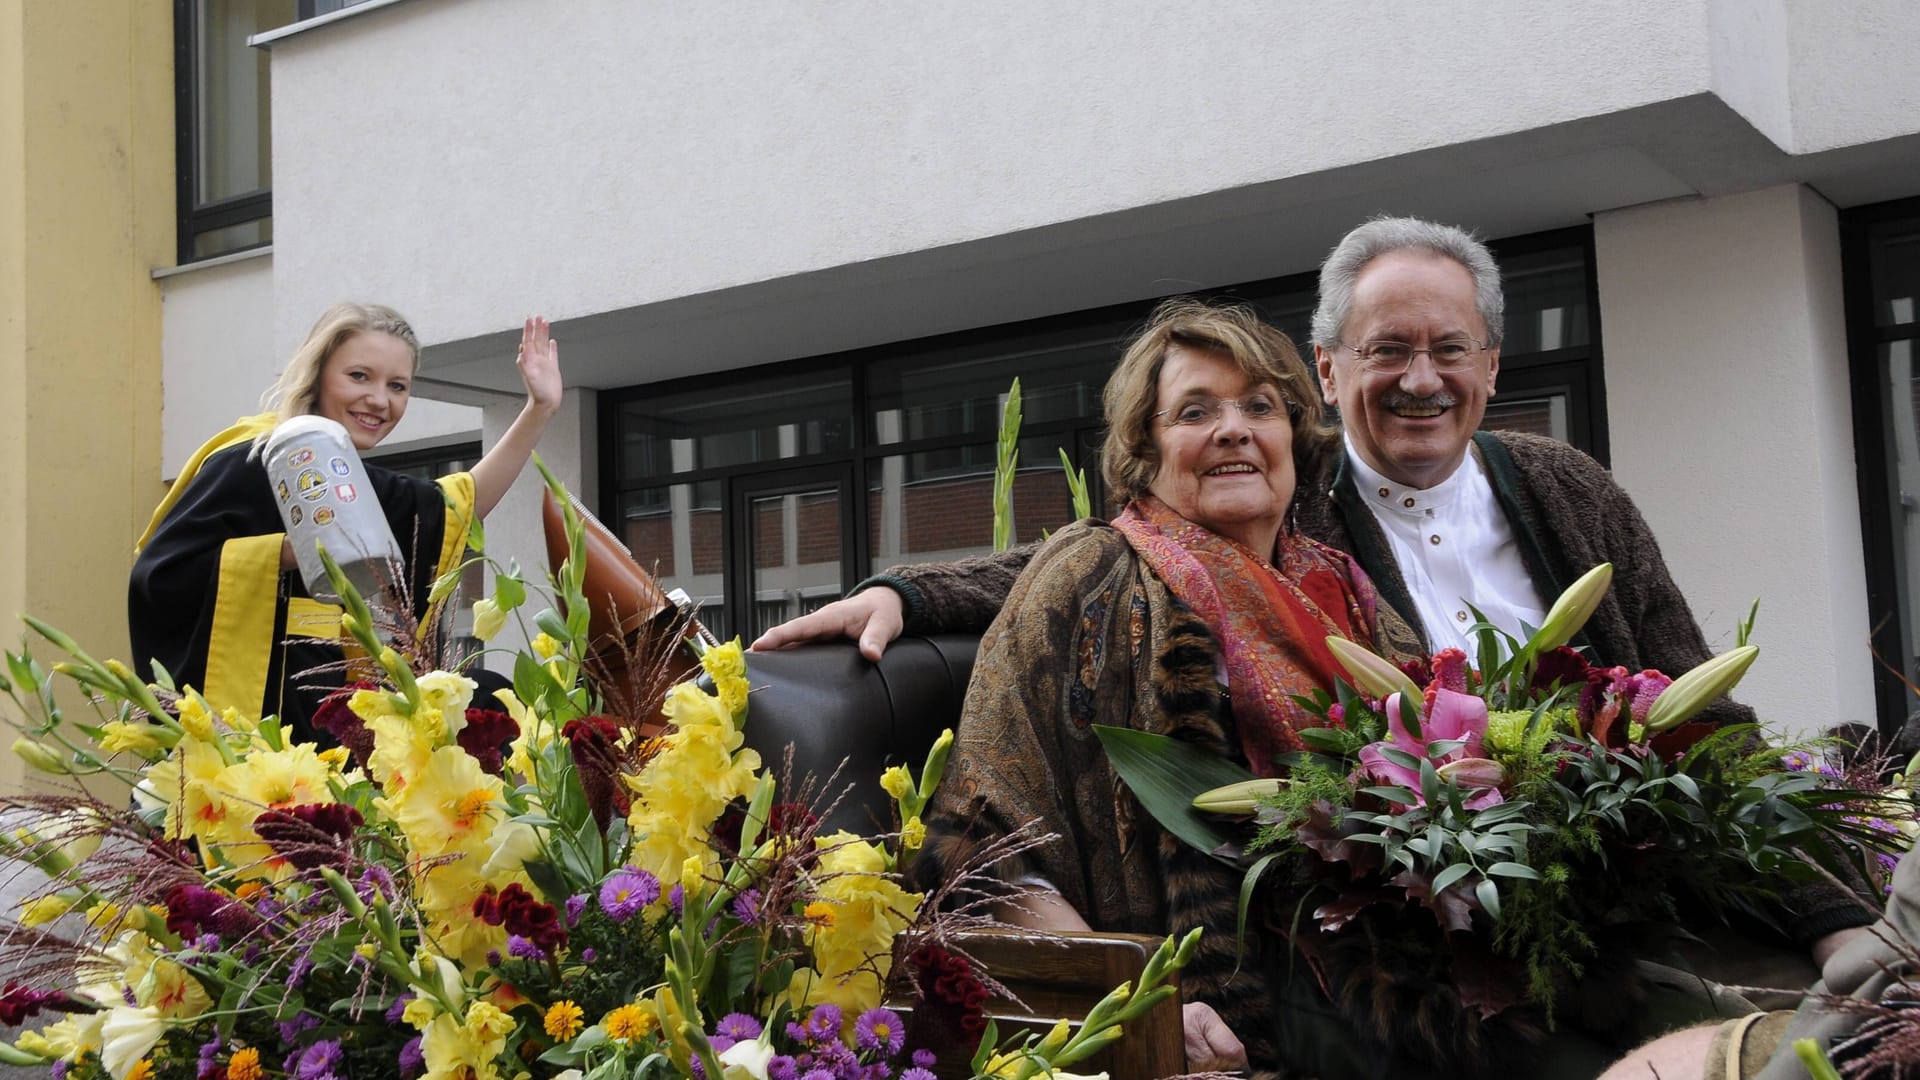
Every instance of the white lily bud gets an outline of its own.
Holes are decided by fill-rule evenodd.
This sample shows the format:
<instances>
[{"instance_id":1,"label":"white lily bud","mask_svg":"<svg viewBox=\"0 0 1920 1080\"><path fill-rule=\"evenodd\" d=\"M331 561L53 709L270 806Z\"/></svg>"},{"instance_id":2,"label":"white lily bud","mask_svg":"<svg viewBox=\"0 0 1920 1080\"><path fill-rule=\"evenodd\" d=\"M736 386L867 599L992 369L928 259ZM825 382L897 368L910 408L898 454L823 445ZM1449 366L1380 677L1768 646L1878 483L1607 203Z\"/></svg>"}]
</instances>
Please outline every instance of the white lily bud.
<instances>
[{"instance_id":1,"label":"white lily bud","mask_svg":"<svg viewBox=\"0 0 1920 1080\"><path fill-rule=\"evenodd\" d=\"M1566 644L1589 620L1610 587L1613 571L1612 563L1601 563L1587 572L1559 596L1549 611L1543 624L1523 647L1531 654L1537 656Z\"/></svg>"},{"instance_id":2,"label":"white lily bud","mask_svg":"<svg viewBox=\"0 0 1920 1080\"><path fill-rule=\"evenodd\" d=\"M1335 636L1328 636L1327 643L1329 649L1351 677L1355 686L1372 696L1383 699L1397 693L1402 696L1402 708L1418 712L1423 700L1422 692L1406 674L1391 663L1352 641Z\"/></svg>"},{"instance_id":3,"label":"white lily bud","mask_svg":"<svg viewBox=\"0 0 1920 1080\"><path fill-rule=\"evenodd\" d=\"M1439 777L1463 787L1476 788L1499 787L1505 780L1505 769L1498 761L1484 758L1462 758L1440 766L1435 770Z\"/></svg>"},{"instance_id":4,"label":"white lily bud","mask_svg":"<svg viewBox=\"0 0 1920 1080\"><path fill-rule=\"evenodd\" d=\"M1282 789L1284 781L1276 778L1264 778L1230 784L1204 792L1193 799L1192 805L1197 809L1205 812L1234 815L1245 815L1253 813L1260 799L1272 797Z\"/></svg>"},{"instance_id":5,"label":"white lily bud","mask_svg":"<svg viewBox=\"0 0 1920 1080\"><path fill-rule=\"evenodd\" d=\"M1741 679L1757 657L1759 651L1756 646L1746 645L1728 651L1703 663L1675 680L1655 701L1648 711L1644 727L1650 733L1665 731L1690 719L1732 689Z\"/></svg>"}]
</instances>

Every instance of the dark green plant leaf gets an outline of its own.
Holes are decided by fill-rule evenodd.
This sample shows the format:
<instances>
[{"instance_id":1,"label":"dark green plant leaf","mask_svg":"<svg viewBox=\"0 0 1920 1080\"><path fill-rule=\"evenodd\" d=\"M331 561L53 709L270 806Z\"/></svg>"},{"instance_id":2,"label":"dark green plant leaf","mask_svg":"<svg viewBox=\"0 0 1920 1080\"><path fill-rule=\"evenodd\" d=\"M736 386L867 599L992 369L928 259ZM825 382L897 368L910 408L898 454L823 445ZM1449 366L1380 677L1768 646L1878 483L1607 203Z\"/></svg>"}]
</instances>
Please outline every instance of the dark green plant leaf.
<instances>
[{"instance_id":1,"label":"dark green plant leaf","mask_svg":"<svg viewBox=\"0 0 1920 1080\"><path fill-rule=\"evenodd\" d=\"M1181 741L1158 734L1096 724L1091 728L1099 739L1113 767L1144 808L1165 828L1183 841L1230 864L1235 861L1219 853L1233 846L1236 841L1192 807L1193 798L1215 788L1256 778L1243 767Z\"/></svg>"}]
</instances>

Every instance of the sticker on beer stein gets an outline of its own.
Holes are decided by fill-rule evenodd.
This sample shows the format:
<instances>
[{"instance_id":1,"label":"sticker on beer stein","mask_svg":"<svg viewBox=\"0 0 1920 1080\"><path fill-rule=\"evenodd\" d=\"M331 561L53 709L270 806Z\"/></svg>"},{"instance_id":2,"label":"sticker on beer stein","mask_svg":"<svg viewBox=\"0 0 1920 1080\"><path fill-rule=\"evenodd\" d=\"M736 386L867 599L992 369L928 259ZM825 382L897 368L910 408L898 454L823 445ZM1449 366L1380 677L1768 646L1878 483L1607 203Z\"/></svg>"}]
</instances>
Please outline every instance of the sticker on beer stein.
<instances>
[{"instance_id":1,"label":"sticker on beer stein","mask_svg":"<svg viewBox=\"0 0 1920 1080\"><path fill-rule=\"evenodd\" d=\"M300 525L303 519L303 511L302 507L296 504L290 508L290 520L292 525L296 526Z\"/></svg>"},{"instance_id":2,"label":"sticker on beer stein","mask_svg":"<svg viewBox=\"0 0 1920 1080\"><path fill-rule=\"evenodd\" d=\"M335 510L329 506L320 506L314 511L313 521L316 526L323 527L331 525L335 518Z\"/></svg>"},{"instance_id":3,"label":"sticker on beer stein","mask_svg":"<svg viewBox=\"0 0 1920 1080\"><path fill-rule=\"evenodd\" d=\"M335 486L334 493L337 500L342 503L350 503L356 501L357 493L353 484L340 484Z\"/></svg>"},{"instance_id":4,"label":"sticker on beer stein","mask_svg":"<svg viewBox=\"0 0 1920 1080\"><path fill-rule=\"evenodd\" d=\"M306 465L314 460L315 454L311 448L301 448L293 453L289 459L289 464L296 467Z\"/></svg>"},{"instance_id":5,"label":"sticker on beer stein","mask_svg":"<svg viewBox=\"0 0 1920 1080\"><path fill-rule=\"evenodd\" d=\"M329 464L329 468L336 476L345 477L349 475L351 470L349 465L343 457L336 456L330 459Z\"/></svg>"},{"instance_id":6,"label":"sticker on beer stein","mask_svg":"<svg viewBox=\"0 0 1920 1080\"><path fill-rule=\"evenodd\" d=\"M300 473L296 481L297 488L302 498L310 502L323 498L327 491L327 483L324 476L316 469L306 469Z\"/></svg>"},{"instance_id":7,"label":"sticker on beer stein","mask_svg":"<svg viewBox=\"0 0 1920 1080\"><path fill-rule=\"evenodd\" d=\"M290 492L286 483L284 480L280 480L277 485L277 492L279 500L283 503L287 502L290 497Z\"/></svg>"}]
</instances>

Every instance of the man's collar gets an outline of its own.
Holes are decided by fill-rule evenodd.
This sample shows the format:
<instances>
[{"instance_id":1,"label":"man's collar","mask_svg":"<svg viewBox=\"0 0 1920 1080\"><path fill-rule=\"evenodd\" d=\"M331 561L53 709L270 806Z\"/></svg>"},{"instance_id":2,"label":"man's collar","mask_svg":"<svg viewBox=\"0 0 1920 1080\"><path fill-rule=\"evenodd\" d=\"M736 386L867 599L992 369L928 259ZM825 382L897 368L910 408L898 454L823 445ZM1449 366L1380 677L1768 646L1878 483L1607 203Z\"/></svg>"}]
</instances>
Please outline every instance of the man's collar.
<instances>
[{"instance_id":1,"label":"man's collar","mask_svg":"<svg viewBox=\"0 0 1920 1080\"><path fill-rule=\"evenodd\" d=\"M1471 474L1465 466L1470 455L1466 454L1447 478L1429 488L1419 489L1389 479L1370 466L1358 452L1349 435L1343 433L1346 463L1360 497L1370 506L1378 510L1404 515L1449 505L1457 499L1471 481Z\"/></svg>"}]
</instances>

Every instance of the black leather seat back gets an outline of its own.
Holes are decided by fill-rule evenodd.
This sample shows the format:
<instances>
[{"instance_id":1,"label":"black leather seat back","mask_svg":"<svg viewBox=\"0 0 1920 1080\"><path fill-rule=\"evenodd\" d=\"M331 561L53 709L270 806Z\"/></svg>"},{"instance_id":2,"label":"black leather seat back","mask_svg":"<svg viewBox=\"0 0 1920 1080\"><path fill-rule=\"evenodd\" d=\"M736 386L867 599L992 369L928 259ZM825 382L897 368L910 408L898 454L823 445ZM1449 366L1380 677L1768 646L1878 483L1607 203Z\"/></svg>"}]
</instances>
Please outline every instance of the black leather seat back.
<instances>
[{"instance_id":1,"label":"black leather seat back","mask_svg":"<svg viewBox=\"0 0 1920 1080\"><path fill-rule=\"evenodd\" d=\"M867 662L852 643L815 644L777 652L746 654L750 694L745 739L777 778L789 743L793 746L794 781L815 776L822 805L847 792L823 824L823 834L840 828L870 833L891 823L890 799L879 786L880 773L891 764L906 764L918 772L940 731L956 726L980 639L967 635L944 635L926 638L901 638L892 644L878 664ZM823 784L838 769L838 775L830 789Z\"/></svg>"}]
</instances>

